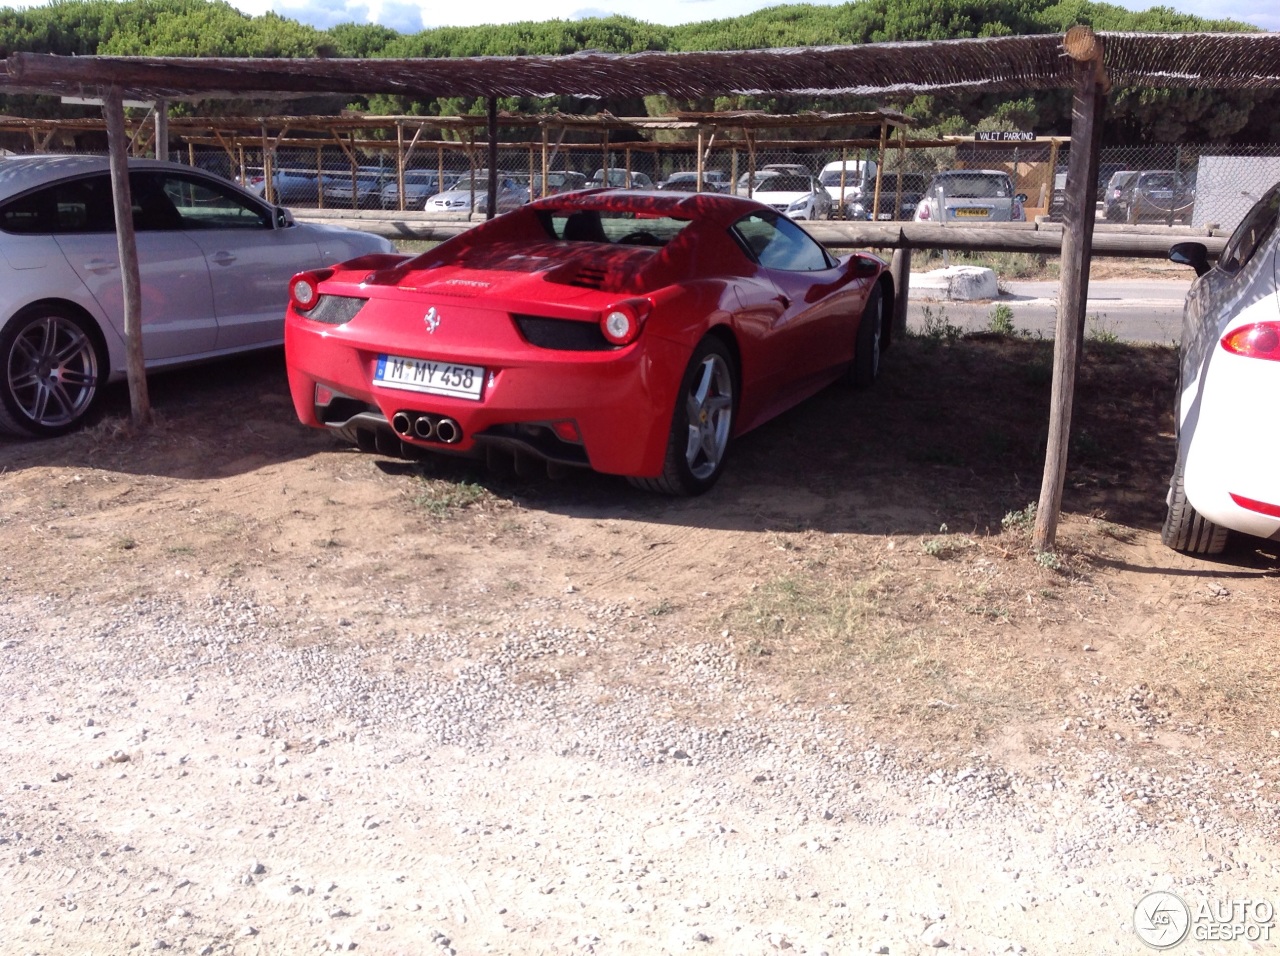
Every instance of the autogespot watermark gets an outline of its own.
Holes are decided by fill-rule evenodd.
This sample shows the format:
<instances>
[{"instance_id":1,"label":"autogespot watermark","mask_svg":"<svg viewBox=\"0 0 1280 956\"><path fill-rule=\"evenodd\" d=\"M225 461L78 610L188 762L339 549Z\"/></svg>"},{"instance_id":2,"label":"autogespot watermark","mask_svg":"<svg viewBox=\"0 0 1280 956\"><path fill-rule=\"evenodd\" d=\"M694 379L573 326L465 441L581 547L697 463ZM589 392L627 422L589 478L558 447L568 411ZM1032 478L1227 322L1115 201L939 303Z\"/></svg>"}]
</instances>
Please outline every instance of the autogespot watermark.
<instances>
[{"instance_id":1,"label":"autogespot watermark","mask_svg":"<svg viewBox=\"0 0 1280 956\"><path fill-rule=\"evenodd\" d=\"M1176 947L1189 937L1198 941L1231 941L1270 942L1275 927L1276 911L1274 904L1264 899L1205 900L1191 907L1178 895L1168 891L1150 892L1137 903L1134 914L1134 931L1143 943L1157 950L1167 950Z\"/></svg>"}]
</instances>

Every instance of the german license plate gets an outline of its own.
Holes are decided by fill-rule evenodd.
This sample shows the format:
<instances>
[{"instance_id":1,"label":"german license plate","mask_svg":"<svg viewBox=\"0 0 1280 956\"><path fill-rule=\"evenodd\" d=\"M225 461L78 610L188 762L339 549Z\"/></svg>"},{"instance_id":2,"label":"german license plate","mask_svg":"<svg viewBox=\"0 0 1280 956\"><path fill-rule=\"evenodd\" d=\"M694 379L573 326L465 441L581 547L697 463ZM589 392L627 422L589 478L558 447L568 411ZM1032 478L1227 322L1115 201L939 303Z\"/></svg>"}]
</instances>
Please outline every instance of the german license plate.
<instances>
[{"instance_id":1,"label":"german license plate","mask_svg":"<svg viewBox=\"0 0 1280 956\"><path fill-rule=\"evenodd\" d=\"M389 387L478 401L481 397L486 369L480 367L390 355L379 355L374 376L375 383Z\"/></svg>"},{"instance_id":2,"label":"german license plate","mask_svg":"<svg viewBox=\"0 0 1280 956\"><path fill-rule=\"evenodd\" d=\"M989 218L989 210L985 208L973 207L956 207L954 213L956 218Z\"/></svg>"}]
</instances>

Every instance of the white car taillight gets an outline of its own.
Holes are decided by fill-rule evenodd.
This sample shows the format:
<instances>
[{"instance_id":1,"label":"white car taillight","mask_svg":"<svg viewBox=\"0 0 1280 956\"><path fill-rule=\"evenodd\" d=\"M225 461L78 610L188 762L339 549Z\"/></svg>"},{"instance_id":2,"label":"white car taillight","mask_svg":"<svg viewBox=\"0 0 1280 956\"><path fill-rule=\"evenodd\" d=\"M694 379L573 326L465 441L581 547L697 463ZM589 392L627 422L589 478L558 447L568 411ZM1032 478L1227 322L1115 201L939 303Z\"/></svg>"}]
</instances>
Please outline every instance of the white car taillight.
<instances>
[{"instance_id":1,"label":"white car taillight","mask_svg":"<svg viewBox=\"0 0 1280 956\"><path fill-rule=\"evenodd\" d=\"M1221 341L1222 347L1232 353L1240 356L1280 361L1280 322L1262 322L1242 326L1227 334Z\"/></svg>"}]
</instances>

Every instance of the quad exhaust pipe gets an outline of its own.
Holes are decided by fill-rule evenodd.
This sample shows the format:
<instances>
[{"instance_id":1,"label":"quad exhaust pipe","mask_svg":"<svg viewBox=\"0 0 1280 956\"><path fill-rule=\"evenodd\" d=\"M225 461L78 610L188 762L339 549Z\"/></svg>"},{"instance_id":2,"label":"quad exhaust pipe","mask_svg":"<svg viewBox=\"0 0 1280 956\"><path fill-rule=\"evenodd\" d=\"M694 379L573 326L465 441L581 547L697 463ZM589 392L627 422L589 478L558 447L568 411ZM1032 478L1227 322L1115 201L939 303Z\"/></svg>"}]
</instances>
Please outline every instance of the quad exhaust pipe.
<instances>
[{"instance_id":1,"label":"quad exhaust pipe","mask_svg":"<svg viewBox=\"0 0 1280 956\"><path fill-rule=\"evenodd\" d=\"M445 444L455 444L461 441L463 434L462 429L458 422L452 418L406 411L399 411L391 417L391 427L400 437L413 438L422 441L433 441Z\"/></svg>"}]
</instances>

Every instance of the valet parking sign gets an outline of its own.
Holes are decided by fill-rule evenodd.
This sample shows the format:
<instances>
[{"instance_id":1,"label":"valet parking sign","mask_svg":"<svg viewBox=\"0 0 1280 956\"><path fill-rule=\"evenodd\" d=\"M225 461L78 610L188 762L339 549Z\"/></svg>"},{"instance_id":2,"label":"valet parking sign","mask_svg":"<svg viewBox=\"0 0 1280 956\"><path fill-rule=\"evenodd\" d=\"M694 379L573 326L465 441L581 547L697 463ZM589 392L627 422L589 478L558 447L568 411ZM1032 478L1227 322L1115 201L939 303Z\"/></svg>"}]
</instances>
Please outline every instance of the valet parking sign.
<instances>
[{"instance_id":1,"label":"valet parking sign","mask_svg":"<svg viewBox=\"0 0 1280 956\"><path fill-rule=\"evenodd\" d=\"M1275 924L1276 911L1273 902L1263 899L1207 900L1190 907L1180 896L1168 891L1157 891L1145 895L1135 907L1134 920L1135 933L1143 943L1156 950L1168 950L1177 946L1189 937L1198 941L1232 941L1267 942L1271 940Z\"/></svg>"}]
</instances>

